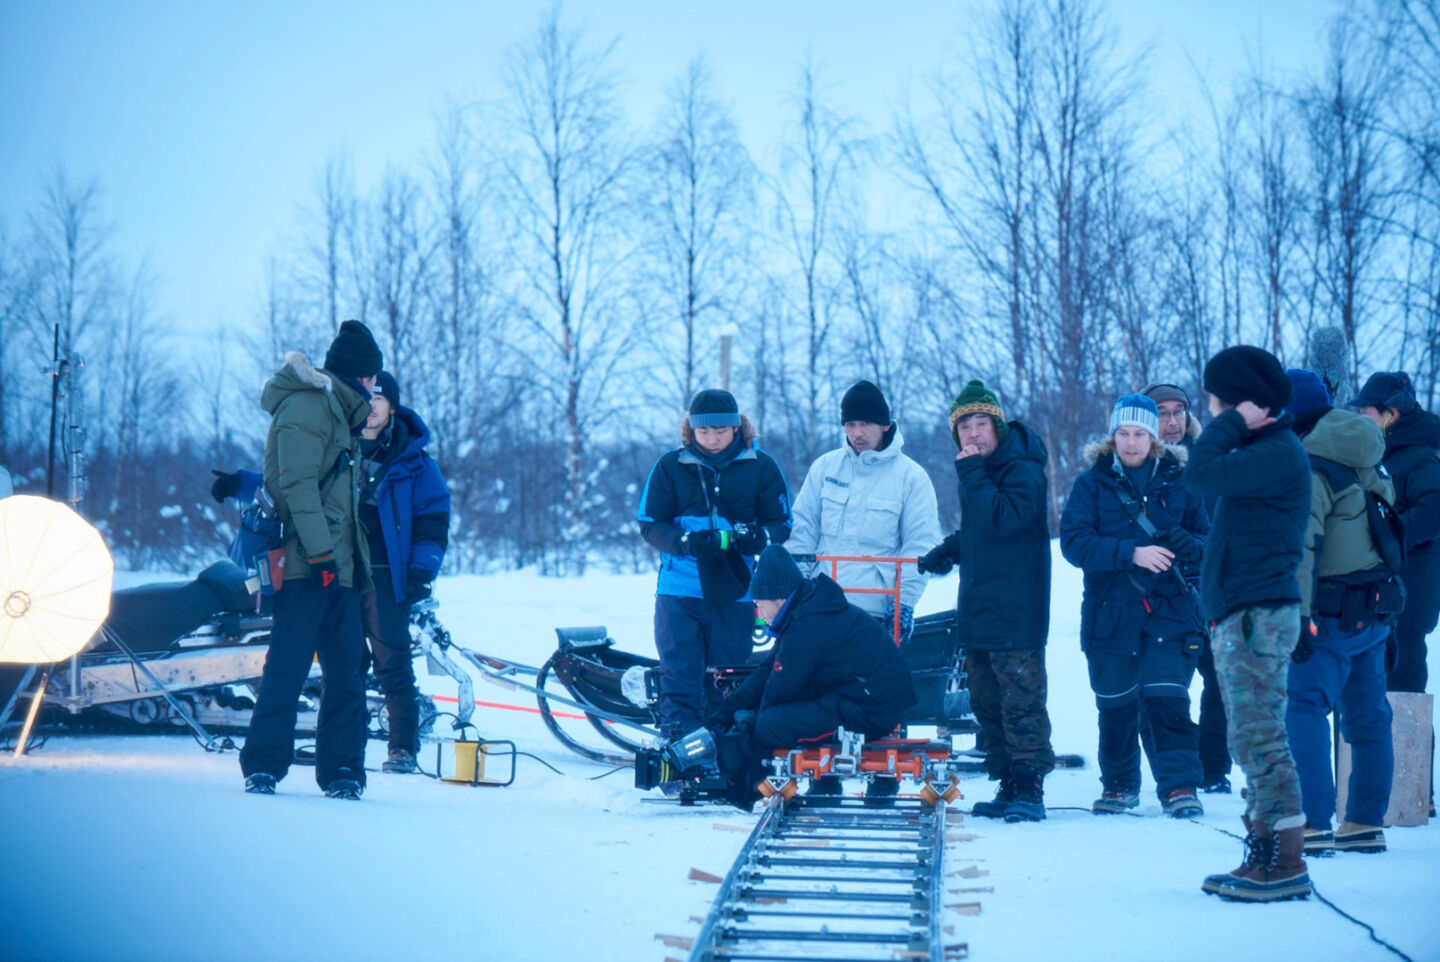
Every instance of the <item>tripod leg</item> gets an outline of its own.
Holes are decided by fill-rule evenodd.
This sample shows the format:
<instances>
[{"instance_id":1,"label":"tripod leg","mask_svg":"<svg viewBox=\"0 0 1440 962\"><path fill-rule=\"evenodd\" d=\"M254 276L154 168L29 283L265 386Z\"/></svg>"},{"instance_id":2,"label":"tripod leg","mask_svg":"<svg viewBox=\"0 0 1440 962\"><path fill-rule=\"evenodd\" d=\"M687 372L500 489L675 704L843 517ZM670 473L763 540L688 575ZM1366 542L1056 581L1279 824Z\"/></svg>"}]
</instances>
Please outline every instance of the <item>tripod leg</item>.
<instances>
[{"instance_id":1,"label":"tripod leg","mask_svg":"<svg viewBox=\"0 0 1440 962\"><path fill-rule=\"evenodd\" d=\"M28 666L22 678L6 703L4 707L0 712L0 732L9 723L15 707L22 693L27 689L37 670L34 664Z\"/></svg>"},{"instance_id":2,"label":"tripod leg","mask_svg":"<svg viewBox=\"0 0 1440 962\"><path fill-rule=\"evenodd\" d=\"M25 754L27 743L41 704L43 699L50 672L47 667L32 697L30 707L13 754L18 758Z\"/></svg>"}]
</instances>

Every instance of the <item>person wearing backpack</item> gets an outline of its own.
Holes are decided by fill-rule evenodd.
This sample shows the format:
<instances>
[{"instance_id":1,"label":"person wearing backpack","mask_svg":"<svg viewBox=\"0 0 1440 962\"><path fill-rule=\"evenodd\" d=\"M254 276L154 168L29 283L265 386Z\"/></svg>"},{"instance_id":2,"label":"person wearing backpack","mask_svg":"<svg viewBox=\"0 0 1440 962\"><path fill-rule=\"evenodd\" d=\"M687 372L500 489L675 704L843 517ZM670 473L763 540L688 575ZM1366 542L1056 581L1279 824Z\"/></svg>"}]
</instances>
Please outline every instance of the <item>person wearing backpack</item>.
<instances>
[{"instance_id":1,"label":"person wearing backpack","mask_svg":"<svg viewBox=\"0 0 1440 962\"><path fill-rule=\"evenodd\" d=\"M1331 851L1384 852L1383 818L1389 802L1393 765L1391 711L1386 696L1385 648L1389 621L1399 610L1404 595L1385 557L1389 535L1375 518L1395 492L1381 462L1386 446L1377 426L1362 414L1331 407L1324 383L1313 371L1288 370L1294 397L1289 409L1312 466L1311 508L1300 571L1301 629L1289 674L1286 725L1299 778L1305 820L1304 853L1317 856ZM1334 831L1331 826L1336 800L1328 717L1333 711L1354 755L1344 822Z\"/></svg>"},{"instance_id":2,"label":"person wearing backpack","mask_svg":"<svg viewBox=\"0 0 1440 962\"><path fill-rule=\"evenodd\" d=\"M1425 692L1428 684L1426 636L1440 623L1440 418L1419 406L1409 375L1402 371L1373 373L1349 405L1378 424L1385 437L1384 464L1396 488L1395 508L1405 530L1406 560L1401 575L1406 591L1405 609L1393 624L1394 664L1389 673L1388 690L1403 692Z\"/></svg>"},{"instance_id":3,"label":"person wearing backpack","mask_svg":"<svg viewBox=\"0 0 1440 962\"><path fill-rule=\"evenodd\" d=\"M362 669L365 646L360 599L370 586L369 557L358 514L359 435L370 413L370 392L383 365L383 356L370 331L357 320L343 321L319 370L302 352L291 352L263 389L260 403L271 419L265 444L263 480L284 525L283 587L272 598L274 619L255 708L239 758L247 793L271 795L292 764L298 698L316 656L324 678L316 739L315 781L329 798L359 799L365 786L366 704Z\"/></svg>"}]
</instances>

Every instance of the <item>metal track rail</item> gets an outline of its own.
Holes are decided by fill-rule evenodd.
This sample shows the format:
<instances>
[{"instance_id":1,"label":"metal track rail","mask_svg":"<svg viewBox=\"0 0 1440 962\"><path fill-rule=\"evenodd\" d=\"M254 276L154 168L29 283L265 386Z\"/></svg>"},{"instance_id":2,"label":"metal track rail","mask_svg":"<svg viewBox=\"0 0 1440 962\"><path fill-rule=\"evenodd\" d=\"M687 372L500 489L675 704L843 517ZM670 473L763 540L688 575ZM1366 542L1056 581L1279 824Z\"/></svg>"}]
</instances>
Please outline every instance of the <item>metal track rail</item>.
<instances>
[{"instance_id":1,"label":"metal track rail","mask_svg":"<svg viewBox=\"0 0 1440 962\"><path fill-rule=\"evenodd\" d=\"M798 794L787 800L777 793L766 800L760 819L723 882L708 917L693 944L689 962L793 962L798 959L826 962L903 959L954 962L969 955L964 943L945 944L941 928L945 805L900 798L891 808L865 808L861 799L812 798Z\"/></svg>"}]
</instances>

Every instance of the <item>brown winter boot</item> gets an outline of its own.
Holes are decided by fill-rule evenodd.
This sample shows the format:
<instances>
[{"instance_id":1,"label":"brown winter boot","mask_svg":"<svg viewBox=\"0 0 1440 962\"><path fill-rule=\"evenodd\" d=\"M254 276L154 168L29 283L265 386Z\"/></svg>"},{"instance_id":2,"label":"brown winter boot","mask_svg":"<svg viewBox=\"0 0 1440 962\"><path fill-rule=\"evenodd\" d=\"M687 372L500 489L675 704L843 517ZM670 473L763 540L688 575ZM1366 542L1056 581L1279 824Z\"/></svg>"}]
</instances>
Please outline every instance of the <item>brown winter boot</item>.
<instances>
[{"instance_id":1,"label":"brown winter boot","mask_svg":"<svg viewBox=\"0 0 1440 962\"><path fill-rule=\"evenodd\" d=\"M1312 889L1306 864L1302 856L1304 841L1304 824L1283 829L1273 834L1269 861L1248 877L1235 879L1221 884L1216 894L1225 899L1236 901L1265 902L1304 898L1311 894Z\"/></svg>"},{"instance_id":2,"label":"brown winter boot","mask_svg":"<svg viewBox=\"0 0 1440 962\"><path fill-rule=\"evenodd\" d=\"M1247 831L1244 841L1244 855L1241 865L1230 872L1207 876L1202 885L1202 890L1209 894L1219 894L1223 885L1232 881L1254 877L1258 873L1264 874L1262 866L1269 862L1272 837L1267 828L1259 823L1253 823L1248 815L1241 815Z\"/></svg>"}]
</instances>

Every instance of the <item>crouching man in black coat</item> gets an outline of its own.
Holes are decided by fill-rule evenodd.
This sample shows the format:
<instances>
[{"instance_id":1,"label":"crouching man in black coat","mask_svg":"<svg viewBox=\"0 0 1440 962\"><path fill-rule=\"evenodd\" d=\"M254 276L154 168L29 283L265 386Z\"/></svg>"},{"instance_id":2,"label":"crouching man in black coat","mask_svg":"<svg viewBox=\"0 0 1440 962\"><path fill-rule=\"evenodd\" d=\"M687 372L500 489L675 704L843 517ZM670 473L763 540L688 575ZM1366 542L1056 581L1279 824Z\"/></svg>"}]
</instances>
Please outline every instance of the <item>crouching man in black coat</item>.
<instances>
[{"instance_id":1,"label":"crouching man in black coat","mask_svg":"<svg viewBox=\"0 0 1440 962\"><path fill-rule=\"evenodd\" d=\"M888 633L864 611L849 603L837 583L822 575L812 581L805 579L785 548L771 545L761 553L750 585L756 608L775 638L770 665L754 673L725 699L718 720L730 726L719 742L721 766L735 778L734 800L747 810L759 796L755 789L774 750L834 739L837 727L864 734L868 740L892 733L916 698L908 666ZM811 794L840 794L839 778L827 776L812 786ZM893 778L871 786L871 795L894 795L897 785Z\"/></svg>"}]
</instances>

